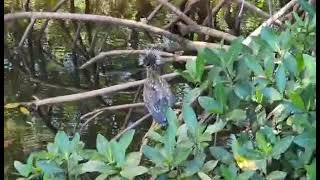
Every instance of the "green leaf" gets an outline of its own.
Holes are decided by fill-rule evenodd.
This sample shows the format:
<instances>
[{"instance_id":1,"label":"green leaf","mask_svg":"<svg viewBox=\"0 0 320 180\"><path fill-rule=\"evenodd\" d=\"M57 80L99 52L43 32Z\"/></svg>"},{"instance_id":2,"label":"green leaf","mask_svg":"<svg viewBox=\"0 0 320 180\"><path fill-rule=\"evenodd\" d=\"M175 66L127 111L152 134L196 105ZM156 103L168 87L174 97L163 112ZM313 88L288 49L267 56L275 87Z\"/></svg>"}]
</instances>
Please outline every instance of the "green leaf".
<instances>
[{"instance_id":1,"label":"green leaf","mask_svg":"<svg viewBox=\"0 0 320 180\"><path fill-rule=\"evenodd\" d=\"M196 61L196 78L197 82L201 82L204 71L205 61L203 57L201 56L197 56Z\"/></svg>"},{"instance_id":2,"label":"green leaf","mask_svg":"<svg viewBox=\"0 0 320 180\"><path fill-rule=\"evenodd\" d=\"M262 133L259 131L257 131L256 134L256 142L259 149L263 151L261 152L263 152L268 155L269 154L272 152L272 148L271 144L267 142L266 138L264 137L263 133Z\"/></svg>"},{"instance_id":3,"label":"green leaf","mask_svg":"<svg viewBox=\"0 0 320 180\"><path fill-rule=\"evenodd\" d=\"M309 3L307 2L309 1L303 0L298 0L299 3L303 9L303 10L307 11L310 16L313 17L315 14L316 13L314 7Z\"/></svg>"},{"instance_id":4,"label":"green leaf","mask_svg":"<svg viewBox=\"0 0 320 180\"><path fill-rule=\"evenodd\" d=\"M234 180L236 177L237 173L237 169L234 163L230 164L227 168L225 165L221 165L220 168L221 174L224 178L226 180Z\"/></svg>"},{"instance_id":5,"label":"green leaf","mask_svg":"<svg viewBox=\"0 0 320 180\"><path fill-rule=\"evenodd\" d=\"M110 140L111 150L112 148L112 153L116 161L118 166L121 167L122 167L125 162L125 152L123 148L122 148L120 144L113 140L111 142Z\"/></svg>"},{"instance_id":6,"label":"green leaf","mask_svg":"<svg viewBox=\"0 0 320 180\"><path fill-rule=\"evenodd\" d=\"M235 109L233 110L232 111L227 113L226 115L226 119L227 121L231 121L236 122L245 120L247 118L246 113L247 112L241 109Z\"/></svg>"},{"instance_id":7,"label":"green leaf","mask_svg":"<svg viewBox=\"0 0 320 180\"><path fill-rule=\"evenodd\" d=\"M251 94L252 89L249 83L250 82L239 82L241 83L237 83L234 88L234 91L237 96L241 99L244 100L248 99L248 98Z\"/></svg>"},{"instance_id":8,"label":"green leaf","mask_svg":"<svg viewBox=\"0 0 320 180\"><path fill-rule=\"evenodd\" d=\"M109 142L105 137L100 134L97 135L96 143L97 151L102 155L103 155L108 158L108 161L111 162L112 160L112 152L111 147Z\"/></svg>"},{"instance_id":9,"label":"green leaf","mask_svg":"<svg viewBox=\"0 0 320 180\"><path fill-rule=\"evenodd\" d=\"M217 84L216 85L214 91L215 98L216 98L218 102L220 102L225 108L227 105L227 98L226 89L223 84L224 83L219 83Z\"/></svg>"},{"instance_id":10,"label":"green leaf","mask_svg":"<svg viewBox=\"0 0 320 180\"><path fill-rule=\"evenodd\" d=\"M294 142L296 144L301 147L304 147L306 149L311 149L311 150L315 149L316 145L316 133L311 130L307 131L305 131L305 132L295 137Z\"/></svg>"},{"instance_id":11,"label":"green leaf","mask_svg":"<svg viewBox=\"0 0 320 180\"><path fill-rule=\"evenodd\" d=\"M264 88L262 91L262 95L263 93L264 97L266 97L269 102L272 103L273 101L277 101L282 99L282 95L275 89L271 87L266 87L268 88Z\"/></svg>"},{"instance_id":12,"label":"green leaf","mask_svg":"<svg viewBox=\"0 0 320 180\"><path fill-rule=\"evenodd\" d=\"M157 165L162 165L165 159L164 158L162 154L156 149L146 145L143 148L143 154L154 163Z\"/></svg>"},{"instance_id":13,"label":"green leaf","mask_svg":"<svg viewBox=\"0 0 320 180\"><path fill-rule=\"evenodd\" d=\"M48 143L47 147L47 151L51 153L56 154L58 153L58 149L59 150L57 145L53 143Z\"/></svg>"},{"instance_id":14,"label":"green leaf","mask_svg":"<svg viewBox=\"0 0 320 180\"><path fill-rule=\"evenodd\" d=\"M217 120L214 124L210 125L209 125L205 131L205 133L207 133L211 135L211 134L221 131L225 126L226 124L227 123L222 120L221 119Z\"/></svg>"},{"instance_id":15,"label":"green leaf","mask_svg":"<svg viewBox=\"0 0 320 180\"><path fill-rule=\"evenodd\" d=\"M276 85L278 89L281 94L284 92L286 85L286 76L285 71L283 65L279 65L276 72Z\"/></svg>"},{"instance_id":16,"label":"green leaf","mask_svg":"<svg viewBox=\"0 0 320 180\"><path fill-rule=\"evenodd\" d=\"M82 172L79 174L83 174L89 172L98 172L103 173L109 171L113 170L112 169L110 166L101 161L95 160L89 160L88 162L81 164L81 168L80 172Z\"/></svg>"},{"instance_id":17,"label":"green leaf","mask_svg":"<svg viewBox=\"0 0 320 180\"><path fill-rule=\"evenodd\" d=\"M242 50L243 44L242 45L242 41L241 39L237 39L233 41L224 58L226 67L228 67L229 70L232 71L232 66L234 61L237 60L238 57Z\"/></svg>"},{"instance_id":18,"label":"green leaf","mask_svg":"<svg viewBox=\"0 0 320 180\"><path fill-rule=\"evenodd\" d=\"M303 54L303 58L305 66L305 75L308 79L309 77L310 82L314 84L316 83L316 64L315 57L309 56L311 55Z\"/></svg>"},{"instance_id":19,"label":"green leaf","mask_svg":"<svg viewBox=\"0 0 320 180\"><path fill-rule=\"evenodd\" d=\"M166 111L166 116L168 120L169 127L171 127L174 135L175 135L178 128L178 122L176 114L171 108L168 108L167 113Z\"/></svg>"},{"instance_id":20,"label":"green leaf","mask_svg":"<svg viewBox=\"0 0 320 180\"><path fill-rule=\"evenodd\" d=\"M49 174L64 173L64 170L60 167L59 166L59 165L53 162L47 161L41 160L43 161L37 161L37 166L41 168L43 172Z\"/></svg>"},{"instance_id":21,"label":"green leaf","mask_svg":"<svg viewBox=\"0 0 320 180\"><path fill-rule=\"evenodd\" d=\"M141 159L140 152L130 152L126 157L125 167L126 166L138 166L140 162Z\"/></svg>"},{"instance_id":22,"label":"green leaf","mask_svg":"<svg viewBox=\"0 0 320 180\"><path fill-rule=\"evenodd\" d=\"M18 161L14 161L14 165L15 169L19 172L19 174L25 177L28 177L31 172L32 172L32 167L31 167L26 164L24 164Z\"/></svg>"},{"instance_id":23,"label":"green leaf","mask_svg":"<svg viewBox=\"0 0 320 180\"><path fill-rule=\"evenodd\" d=\"M183 117L186 124L190 133L194 135L195 138L196 136L198 127L198 123L196 115L194 111L191 107L191 106L184 104L183 103L182 111Z\"/></svg>"},{"instance_id":24,"label":"green leaf","mask_svg":"<svg viewBox=\"0 0 320 180\"><path fill-rule=\"evenodd\" d=\"M158 133L152 130L150 130L147 135L149 138L155 141L159 142L164 143L164 138Z\"/></svg>"},{"instance_id":25,"label":"green leaf","mask_svg":"<svg viewBox=\"0 0 320 180\"><path fill-rule=\"evenodd\" d=\"M249 55L245 57L245 62L248 68L255 73L256 76L264 76L265 78L265 73L260 64L258 63L259 61L252 56Z\"/></svg>"},{"instance_id":26,"label":"green leaf","mask_svg":"<svg viewBox=\"0 0 320 180\"><path fill-rule=\"evenodd\" d=\"M272 56L269 56L265 58L264 61L264 65L266 76L270 79L272 77L274 68L274 64Z\"/></svg>"},{"instance_id":27,"label":"green leaf","mask_svg":"<svg viewBox=\"0 0 320 180\"><path fill-rule=\"evenodd\" d=\"M187 162L185 168L184 167L185 172L184 176L186 177L191 176L196 173L200 171L200 170L203 165L205 158L206 157L204 153L198 153L200 154L196 154L195 158L192 160Z\"/></svg>"},{"instance_id":28,"label":"green leaf","mask_svg":"<svg viewBox=\"0 0 320 180\"><path fill-rule=\"evenodd\" d=\"M59 148L60 151L64 154L65 158L68 158L70 151L70 145L69 138L66 134L65 132L61 131L60 131L56 134L55 139L55 144L57 144Z\"/></svg>"},{"instance_id":29,"label":"green leaf","mask_svg":"<svg viewBox=\"0 0 320 180\"><path fill-rule=\"evenodd\" d=\"M232 162L233 160L233 158L230 152L229 152L224 148L220 146L209 147L211 155L216 159L226 164L228 164Z\"/></svg>"},{"instance_id":30,"label":"green leaf","mask_svg":"<svg viewBox=\"0 0 320 180\"><path fill-rule=\"evenodd\" d=\"M199 176L201 180L211 180L211 179L208 175L203 172L198 172L198 176Z\"/></svg>"},{"instance_id":31,"label":"green leaf","mask_svg":"<svg viewBox=\"0 0 320 180\"><path fill-rule=\"evenodd\" d=\"M292 104L298 108L303 110L305 109L305 105L303 101L303 100L298 92L294 91L293 91L289 93L289 99L291 100Z\"/></svg>"},{"instance_id":32,"label":"green leaf","mask_svg":"<svg viewBox=\"0 0 320 180\"><path fill-rule=\"evenodd\" d=\"M132 167L128 167L124 169L120 172L121 176L126 177L124 178L132 179L137 176L140 175L144 174L144 173L148 172L148 169L146 167L142 166L130 166Z\"/></svg>"},{"instance_id":33,"label":"green leaf","mask_svg":"<svg viewBox=\"0 0 320 180\"><path fill-rule=\"evenodd\" d=\"M305 168L307 172L307 174L308 180L316 180L316 170L317 172L316 167L316 163L315 158L312 163L313 164L307 165L306 164Z\"/></svg>"},{"instance_id":34,"label":"green leaf","mask_svg":"<svg viewBox=\"0 0 320 180\"><path fill-rule=\"evenodd\" d=\"M202 172L207 173L208 173L214 169L217 165L219 161L217 160L211 160L209 161L208 161L204 164L202 168Z\"/></svg>"},{"instance_id":35,"label":"green leaf","mask_svg":"<svg viewBox=\"0 0 320 180\"><path fill-rule=\"evenodd\" d=\"M174 158L173 161L173 166L175 167L181 165L181 163L183 163L188 157L192 151L192 148L185 148L179 147L175 149L174 157L172 158Z\"/></svg>"},{"instance_id":36,"label":"green leaf","mask_svg":"<svg viewBox=\"0 0 320 180\"><path fill-rule=\"evenodd\" d=\"M194 98L196 98L201 94L203 90L200 88L195 88L193 89L187 93L183 99L183 103L185 104L189 104L193 102L194 100Z\"/></svg>"},{"instance_id":37,"label":"green leaf","mask_svg":"<svg viewBox=\"0 0 320 180\"><path fill-rule=\"evenodd\" d=\"M256 171L246 171L242 173L241 173L237 176L236 180L248 180L252 177L255 172Z\"/></svg>"},{"instance_id":38,"label":"green leaf","mask_svg":"<svg viewBox=\"0 0 320 180\"><path fill-rule=\"evenodd\" d=\"M296 59L291 53L287 52L284 57L283 62L283 64L286 70L287 69L292 75L297 76L298 74L298 67Z\"/></svg>"},{"instance_id":39,"label":"green leaf","mask_svg":"<svg viewBox=\"0 0 320 180\"><path fill-rule=\"evenodd\" d=\"M124 133L121 137L119 141L120 147L123 148L124 151L126 151L126 150L132 141L135 131L135 130L132 129Z\"/></svg>"},{"instance_id":40,"label":"green leaf","mask_svg":"<svg viewBox=\"0 0 320 180\"><path fill-rule=\"evenodd\" d=\"M212 98L205 96L200 96L198 99L198 101L201 107L205 109L206 111L207 112L221 114L223 113L223 105L221 103L217 101Z\"/></svg>"},{"instance_id":41,"label":"green leaf","mask_svg":"<svg viewBox=\"0 0 320 180\"><path fill-rule=\"evenodd\" d=\"M267 42L272 49L276 52L279 52L280 50L278 43L278 38L275 33L272 29L267 27L263 27L260 33L260 37Z\"/></svg>"},{"instance_id":42,"label":"green leaf","mask_svg":"<svg viewBox=\"0 0 320 180\"><path fill-rule=\"evenodd\" d=\"M277 142L275 144L272 150L272 157L276 158L274 159L279 159L280 155L286 151L288 149L292 142L294 138L294 136L288 136L286 137L281 139Z\"/></svg>"},{"instance_id":43,"label":"green leaf","mask_svg":"<svg viewBox=\"0 0 320 180\"><path fill-rule=\"evenodd\" d=\"M208 48L204 48L202 52L200 53L206 60L208 64L212 64L216 66L221 66L221 60L218 54L213 50Z\"/></svg>"},{"instance_id":44,"label":"green leaf","mask_svg":"<svg viewBox=\"0 0 320 180\"><path fill-rule=\"evenodd\" d=\"M285 179L285 178L287 174L288 173L281 171L273 171L267 175L266 179L269 180L281 180Z\"/></svg>"}]
</instances>

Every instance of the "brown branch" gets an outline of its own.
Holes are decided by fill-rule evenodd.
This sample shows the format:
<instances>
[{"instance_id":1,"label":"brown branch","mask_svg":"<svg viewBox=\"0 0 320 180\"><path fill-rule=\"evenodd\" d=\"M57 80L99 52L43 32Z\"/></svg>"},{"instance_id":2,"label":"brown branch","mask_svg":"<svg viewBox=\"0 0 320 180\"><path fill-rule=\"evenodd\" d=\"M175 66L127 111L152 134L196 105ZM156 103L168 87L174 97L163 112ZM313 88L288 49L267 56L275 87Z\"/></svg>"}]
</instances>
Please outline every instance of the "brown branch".
<instances>
[{"instance_id":1,"label":"brown branch","mask_svg":"<svg viewBox=\"0 0 320 180\"><path fill-rule=\"evenodd\" d=\"M126 115L125 120L124 118L124 122L121 128L119 129L122 130L126 127L126 126L131 116L133 109L133 107L131 107ZM142 85L140 85L137 90L134 97L133 102L134 103L136 103L141 93L141 90L142 92L144 86Z\"/></svg>"},{"instance_id":2,"label":"brown branch","mask_svg":"<svg viewBox=\"0 0 320 180\"><path fill-rule=\"evenodd\" d=\"M80 117L81 120L88 117L89 116L93 115L94 114L104 111L109 111L116 110L125 109L137 107L141 107L144 106L144 103L134 103L132 104L128 104L116 105L102 108L98 109L95 110L85 114Z\"/></svg>"},{"instance_id":3,"label":"brown branch","mask_svg":"<svg viewBox=\"0 0 320 180\"><path fill-rule=\"evenodd\" d=\"M125 83L99 89L85 92L81 93L74 94L61 96L38 100L31 102L30 102L26 105L35 105L36 107L49 104L55 104L67 102L77 101L94 97L122 90L138 86L144 83L146 79L142 79L144 80L141 80L130 82ZM173 78L179 76L179 73L174 72L174 73L167 74L160 76L163 78L168 79ZM209 65L205 67L205 69L209 69L213 67L212 65Z\"/></svg>"},{"instance_id":4,"label":"brown branch","mask_svg":"<svg viewBox=\"0 0 320 180\"><path fill-rule=\"evenodd\" d=\"M199 33L207 35L214 37L220 38L230 42L231 41L237 38L237 37L227 33L210 28L205 26L199 25L186 15L173 5L165 0L157 0L172 11L176 14L189 25L193 32Z\"/></svg>"},{"instance_id":5,"label":"brown branch","mask_svg":"<svg viewBox=\"0 0 320 180\"><path fill-rule=\"evenodd\" d=\"M29 24L24 32L24 33L19 43L18 48L21 48L22 47L25 40L28 36L30 32L31 32L34 25L36 21L37 20L32 18Z\"/></svg>"},{"instance_id":6,"label":"brown branch","mask_svg":"<svg viewBox=\"0 0 320 180\"><path fill-rule=\"evenodd\" d=\"M129 130L135 127L150 117L151 117L151 114L149 113L145 115L138 120L136 121L128 127L116 135L113 139L117 140L122 135Z\"/></svg>"},{"instance_id":7,"label":"brown branch","mask_svg":"<svg viewBox=\"0 0 320 180\"><path fill-rule=\"evenodd\" d=\"M145 24L146 23L139 22L132 20L122 19L108 16L94 15L89 14L67 13L41 12L20 12L18 13L12 13L4 15L4 22L19 18L23 18L46 19L67 19L83 21L92 21L94 22L108 24L120 26L124 26L132 28L139 28L147 31L153 33L161 35L178 42L184 50L197 50L201 49L205 47L212 48L216 48L221 46L218 44L212 43L208 43L193 41L188 40L178 35L169 32L157 27ZM223 46L223 48L227 48L229 46Z\"/></svg>"},{"instance_id":8,"label":"brown branch","mask_svg":"<svg viewBox=\"0 0 320 180\"><path fill-rule=\"evenodd\" d=\"M286 13L289 9L293 7L297 1L298 0L292 0L288 3L276 13L270 18L267 20L254 31L242 42L245 45L249 45L252 40L252 38L250 37L258 36L260 33L263 27L268 26L269 26L277 20Z\"/></svg>"},{"instance_id":9,"label":"brown branch","mask_svg":"<svg viewBox=\"0 0 320 180\"><path fill-rule=\"evenodd\" d=\"M81 69L87 68L89 66L98 61L102 60L106 57L111 56L115 56L119 55L120 56L126 55L131 55L146 54L147 52L147 50L110 50L112 51L102 52L100 53L96 56L92 58L83 64L80 68ZM158 51L159 55L162 56L166 57L165 61L185 61L189 59L195 58L197 56L177 56L171 53L166 52L162 51Z\"/></svg>"},{"instance_id":10,"label":"brown branch","mask_svg":"<svg viewBox=\"0 0 320 180\"><path fill-rule=\"evenodd\" d=\"M219 1L219 3L213 8L212 13L212 17L216 18L215 17L216 15L222 7L226 2L226 0L223 0ZM203 24L203 25L207 24L210 18L210 17L207 16L204 21Z\"/></svg>"}]
</instances>

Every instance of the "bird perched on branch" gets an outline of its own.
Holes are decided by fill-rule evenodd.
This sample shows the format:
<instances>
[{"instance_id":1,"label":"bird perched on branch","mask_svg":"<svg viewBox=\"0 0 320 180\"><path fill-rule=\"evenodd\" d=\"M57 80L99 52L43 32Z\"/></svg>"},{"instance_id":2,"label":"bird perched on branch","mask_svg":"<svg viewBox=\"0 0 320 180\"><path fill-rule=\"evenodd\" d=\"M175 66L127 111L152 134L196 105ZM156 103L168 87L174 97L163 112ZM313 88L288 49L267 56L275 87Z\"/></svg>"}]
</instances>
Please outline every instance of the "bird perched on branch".
<instances>
[{"instance_id":1,"label":"bird perched on branch","mask_svg":"<svg viewBox=\"0 0 320 180\"><path fill-rule=\"evenodd\" d=\"M166 110L170 107L172 107L175 101L175 98L170 89L169 85L160 75L159 69L158 65L161 64L161 58L157 50L153 49L149 49L147 53L140 56L139 61L139 65L143 65L146 69L147 73L147 77L144 84L143 97L145 105L149 112L153 117L155 121L161 125L166 125L167 123L166 114Z\"/></svg>"}]
</instances>

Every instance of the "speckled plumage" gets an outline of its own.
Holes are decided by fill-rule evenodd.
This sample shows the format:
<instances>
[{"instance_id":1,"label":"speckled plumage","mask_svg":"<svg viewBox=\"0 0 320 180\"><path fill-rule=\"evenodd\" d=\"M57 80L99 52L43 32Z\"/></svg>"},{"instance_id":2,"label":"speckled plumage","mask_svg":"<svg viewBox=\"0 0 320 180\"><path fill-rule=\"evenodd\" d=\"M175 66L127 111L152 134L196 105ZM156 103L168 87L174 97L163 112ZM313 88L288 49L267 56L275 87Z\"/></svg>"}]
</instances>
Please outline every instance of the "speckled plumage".
<instances>
[{"instance_id":1,"label":"speckled plumage","mask_svg":"<svg viewBox=\"0 0 320 180\"><path fill-rule=\"evenodd\" d=\"M174 104L175 100L175 98L170 89L169 85L160 75L157 70L156 63L159 60L151 59L147 59L143 61L146 66L147 63L147 77L145 82L144 85L143 97L145 105L148 110L152 115L155 121L160 124L164 126L167 122L166 115L166 110ZM153 58L158 57L153 55L148 55L144 57L147 58Z\"/></svg>"}]
</instances>

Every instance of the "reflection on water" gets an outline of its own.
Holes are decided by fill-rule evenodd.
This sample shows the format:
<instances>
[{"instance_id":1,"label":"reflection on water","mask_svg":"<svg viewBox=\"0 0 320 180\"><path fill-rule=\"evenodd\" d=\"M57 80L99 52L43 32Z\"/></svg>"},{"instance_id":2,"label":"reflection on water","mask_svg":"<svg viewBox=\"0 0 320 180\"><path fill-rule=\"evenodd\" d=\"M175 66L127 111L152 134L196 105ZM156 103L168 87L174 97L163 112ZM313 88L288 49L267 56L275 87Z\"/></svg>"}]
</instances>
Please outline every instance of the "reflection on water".
<instances>
[{"instance_id":1,"label":"reflection on water","mask_svg":"<svg viewBox=\"0 0 320 180\"><path fill-rule=\"evenodd\" d=\"M44 98L69 94L113 85L141 79L144 77L144 70L138 66L137 56L128 56L107 58L87 69L79 71L77 67L100 52L118 49L141 49L150 46L150 42L158 43L159 37L151 36L144 32L135 30L91 23L78 23L74 21L49 21L47 28L43 31L44 20L37 20L32 32L23 44L21 49L17 48L24 32L29 22L28 20L19 20L5 24L4 29L4 70L4 103L17 102L25 102L33 100L33 96ZM71 134L78 130L81 115L101 107L128 103L132 103L136 92L136 87L127 90L81 101L51 106L44 106L40 108L40 112L31 116L26 116L16 110L5 109L4 127L5 165L4 170L6 179L14 179L13 160L19 160L25 162L27 155L31 152L45 148L46 143L53 140L54 135L52 128L62 129ZM131 1L123 0L110 1L100 0L83 1L75 0L62 5L59 11L98 14L137 20L141 18L146 18L157 5L157 1L135 0ZM109 138L115 136L123 125L128 110L117 110L119 111L106 112L95 118L84 130L81 137L88 147L95 147L95 140L98 133L103 134ZM57 4L59 0L42 0L24 1L4 0L5 13L28 10L41 11L48 11ZM150 125L151 121L147 121L138 127L137 135L133 138L135 142L132 148L137 148L143 134ZM163 26L168 20L163 8L152 21L152 25ZM135 108L129 120L128 125L143 116L147 111L143 108ZM175 82L173 89L176 95L182 94L185 87L184 83ZM80 40L74 43L78 25L80 25ZM257 23L251 24L250 28L255 28L260 20L255 16L251 16ZM172 72L171 67L165 67L163 72ZM182 0L174 0L175 5ZM143 102L140 96L137 102ZM48 127L48 121L53 127ZM181 96L177 98L181 101Z\"/></svg>"}]
</instances>

